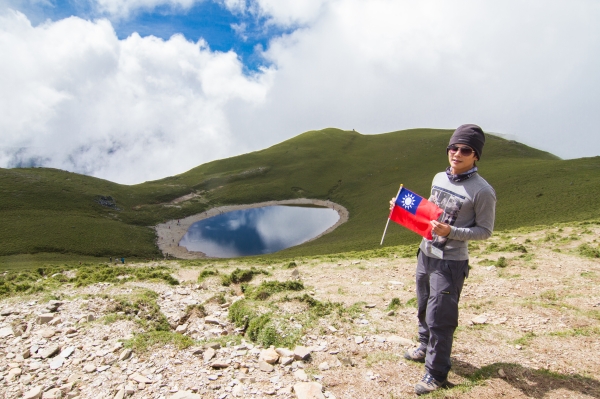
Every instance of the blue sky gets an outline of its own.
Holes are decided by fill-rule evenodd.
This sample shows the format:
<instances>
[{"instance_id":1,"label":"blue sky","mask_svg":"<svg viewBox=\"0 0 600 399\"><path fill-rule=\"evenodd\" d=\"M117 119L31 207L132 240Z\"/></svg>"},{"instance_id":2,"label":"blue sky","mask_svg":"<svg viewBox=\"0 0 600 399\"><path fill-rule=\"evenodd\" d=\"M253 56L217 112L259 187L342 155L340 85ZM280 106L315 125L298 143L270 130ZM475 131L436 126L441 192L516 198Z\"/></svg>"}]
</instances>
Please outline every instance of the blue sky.
<instances>
[{"instance_id":1,"label":"blue sky","mask_svg":"<svg viewBox=\"0 0 600 399\"><path fill-rule=\"evenodd\" d=\"M151 35L167 40L174 34L181 34L190 41L205 40L213 51L226 52L232 50L237 54L249 71L254 71L267 64L256 48L260 50L267 47L270 39L293 31L293 27L287 29L271 24L266 24L267 20L264 16L254 15L248 12L238 12L226 8L224 4L210 0L201 1L188 8L174 7L165 3L152 8L143 8L136 10L126 18L117 17L100 13L89 1L55 0L51 2L36 2L27 4L20 9L36 25L48 20L55 21L74 16L86 19L102 17L110 19L118 37L123 39L136 32L143 37ZM233 26L244 27L241 32L235 30Z\"/></svg>"},{"instance_id":2,"label":"blue sky","mask_svg":"<svg viewBox=\"0 0 600 399\"><path fill-rule=\"evenodd\" d=\"M480 124L485 132L500 134L564 158L600 156L600 12L597 0L507 0L499 2L428 0L141 0L0 0L0 167L41 166L58 168L129 184L175 175L207 162L269 147L306 131L333 127L371 135L411 128L453 128L466 123ZM485 155L478 166L485 176Z\"/></svg>"}]
</instances>

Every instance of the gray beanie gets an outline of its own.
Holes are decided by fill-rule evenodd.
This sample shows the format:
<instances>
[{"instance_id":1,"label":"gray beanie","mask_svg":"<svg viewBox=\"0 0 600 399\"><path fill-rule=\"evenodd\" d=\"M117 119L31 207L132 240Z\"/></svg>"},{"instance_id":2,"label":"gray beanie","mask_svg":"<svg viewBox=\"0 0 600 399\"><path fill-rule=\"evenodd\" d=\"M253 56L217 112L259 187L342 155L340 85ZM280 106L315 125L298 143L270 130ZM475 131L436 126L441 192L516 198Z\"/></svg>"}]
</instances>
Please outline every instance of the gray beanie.
<instances>
[{"instance_id":1,"label":"gray beanie","mask_svg":"<svg viewBox=\"0 0 600 399\"><path fill-rule=\"evenodd\" d=\"M449 145L458 144L463 144L467 145L473 149L476 153L478 159L480 159L485 141L485 137L484 133L480 127L476 125L472 124L466 124L462 125L456 129L450 139Z\"/></svg>"}]
</instances>

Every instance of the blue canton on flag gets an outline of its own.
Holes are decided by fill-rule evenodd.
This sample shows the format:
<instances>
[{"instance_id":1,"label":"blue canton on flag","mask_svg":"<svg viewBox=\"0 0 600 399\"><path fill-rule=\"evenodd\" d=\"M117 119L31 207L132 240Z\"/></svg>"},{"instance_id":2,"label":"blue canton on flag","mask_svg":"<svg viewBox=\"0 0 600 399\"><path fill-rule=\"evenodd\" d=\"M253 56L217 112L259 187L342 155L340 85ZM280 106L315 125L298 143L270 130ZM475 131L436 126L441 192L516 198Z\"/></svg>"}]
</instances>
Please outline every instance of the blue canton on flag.
<instances>
[{"instance_id":1,"label":"blue canton on flag","mask_svg":"<svg viewBox=\"0 0 600 399\"><path fill-rule=\"evenodd\" d=\"M403 187L398 198L397 196L396 204L412 214L415 215L420 204L423 198L420 196L404 188Z\"/></svg>"}]
</instances>

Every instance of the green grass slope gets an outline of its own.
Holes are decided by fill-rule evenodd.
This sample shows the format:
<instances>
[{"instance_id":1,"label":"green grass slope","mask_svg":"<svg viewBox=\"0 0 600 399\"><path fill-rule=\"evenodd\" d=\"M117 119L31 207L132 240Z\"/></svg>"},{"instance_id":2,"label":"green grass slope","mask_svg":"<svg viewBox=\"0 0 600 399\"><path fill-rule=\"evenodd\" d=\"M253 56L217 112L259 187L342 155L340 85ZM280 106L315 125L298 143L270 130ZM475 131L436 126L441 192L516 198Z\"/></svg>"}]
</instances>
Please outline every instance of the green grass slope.
<instances>
[{"instance_id":1,"label":"green grass slope","mask_svg":"<svg viewBox=\"0 0 600 399\"><path fill-rule=\"evenodd\" d=\"M131 186L120 185L103 180L53 169L0 169L0 257L18 254L57 253L97 256L153 257L159 255L152 226L160 222L201 212L214 206L296 198L330 199L348 208L351 219L332 233L312 242L281 252L278 256L330 253L374 248L378 246L388 213L388 201L397 191L400 183L424 196L428 196L432 177L448 165L445 150L452 130L415 129L376 135L367 135L335 129L308 132L264 150L205 164L179 175ZM600 157L564 160L519 143L488 135L479 169L482 176L495 187L498 198L496 228L501 229L569 221L600 218ZM391 225L384 245L393 245L418 242L418 236L396 225ZM166 203L188 193L197 193L197 197L174 206Z\"/></svg>"}]
</instances>

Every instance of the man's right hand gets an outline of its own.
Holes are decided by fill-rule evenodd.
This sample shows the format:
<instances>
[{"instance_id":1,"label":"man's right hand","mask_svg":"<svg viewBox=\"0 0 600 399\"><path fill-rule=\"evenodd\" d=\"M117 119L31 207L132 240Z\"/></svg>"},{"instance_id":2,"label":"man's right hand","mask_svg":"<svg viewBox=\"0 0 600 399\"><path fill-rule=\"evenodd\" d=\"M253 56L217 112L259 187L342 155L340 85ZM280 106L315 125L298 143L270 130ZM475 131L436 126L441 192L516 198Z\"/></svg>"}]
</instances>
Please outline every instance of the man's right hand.
<instances>
[{"instance_id":1,"label":"man's right hand","mask_svg":"<svg viewBox=\"0 0 600 399\"><path fill-rule=\"evenodd\" d=\"M396 197L394 197L390 200L389 204L390 204L389 210L392 211L394 207L396 199Z\"/></svg>"}]
</instances>

